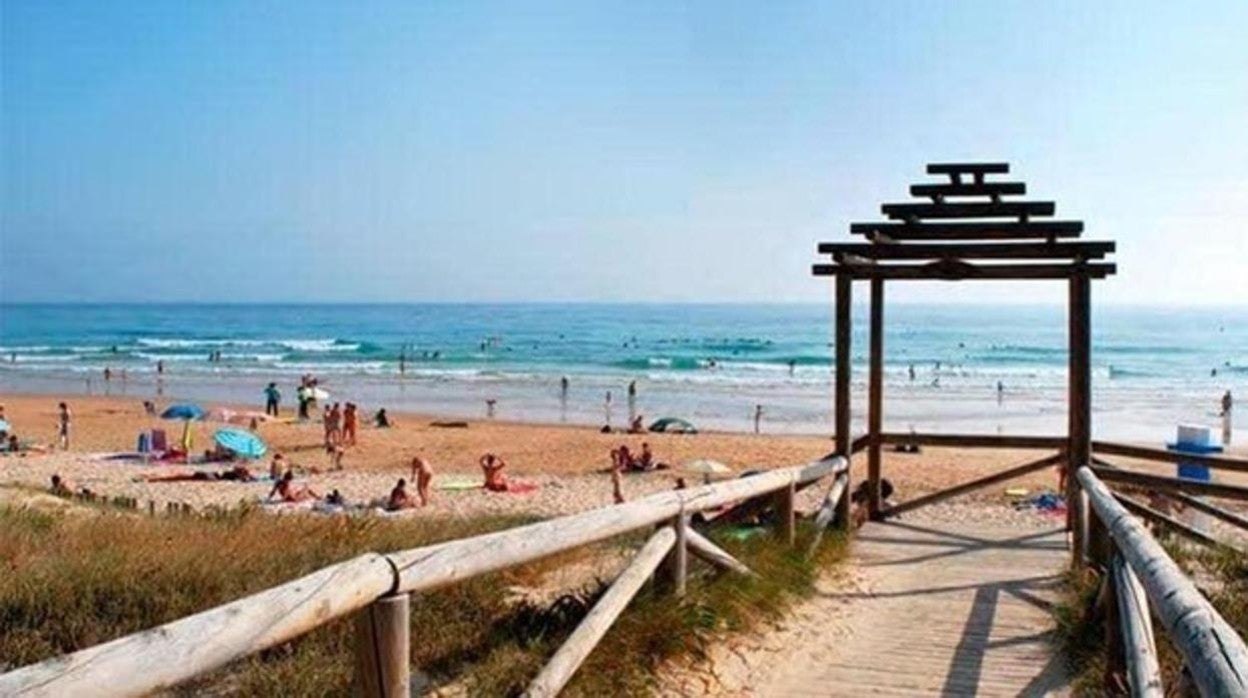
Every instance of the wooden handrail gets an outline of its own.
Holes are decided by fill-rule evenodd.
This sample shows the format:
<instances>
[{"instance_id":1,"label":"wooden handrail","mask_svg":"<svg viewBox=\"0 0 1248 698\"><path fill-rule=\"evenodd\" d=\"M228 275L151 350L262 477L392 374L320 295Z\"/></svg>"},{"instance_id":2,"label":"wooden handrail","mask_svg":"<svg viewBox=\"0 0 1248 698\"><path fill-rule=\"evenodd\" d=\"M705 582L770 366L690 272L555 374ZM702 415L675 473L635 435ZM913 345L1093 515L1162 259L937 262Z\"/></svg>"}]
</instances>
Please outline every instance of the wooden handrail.
<instances>
[{"instance_id":1,"label":"wooden handrail","mask_svg":"<svg viewBox=\"0 0 1248 698\"><path fill-rule=\"evenodd\" d=\"M1248 487L1201 481L1184 478L1168 477L1111 467L1093 466L1093 470L1101 479L1166 492L1178 492L1244 501L1248 501Z\"/></svg>"},{"instance_id":2,"label":"wooden handrail","mask_svg":"<svg viewBox=\"0 0 1248 698\"><path fill-rule=\"evenodd\" d=\"M1093 452L1097 454L1115 455L1146 460L1172 463L1187 462L1215 469L1248 472L1248 459L1216 455L1204 455L1184 453L1163 449L1104 441L1092 441Z\"/></svg>"},{"instance_id":3,"label":"wooden handrail","mask_svg":"<svg viewBox=\"0 0 1248 698\"><path fill-rule=\"evenodd\" d=\"M1091 468L1085 466L1078 469L1076 476L1087 495L1088 504L1102 522L1124 560L1139 579L1151 606L1157 613L1175 645L1182 654L1201 695L1248 695L1248 649L1243 640L1218 613L1140 522L1119 502Z\"/></svg>"},{"instance_id":4,"label":"wooden handrail","mask_svg":"<svg viewBox=\"0 0 1248 698\"><path fill-rule=\"evenodd\" d=\"M277 587L144 631L0 674L0 696L137 696L168 688L275 645L286 642L328 622L357 611L394 594L433 589L493 571L515 566L653 525L670 522L671 518L805 484L848 469L847 458L832 456L806 465L779 469L740 479L652 495L628 503L597 509L503 531L385 555L368 554L330 566Z\"/></svg>"},{"instance_id":5,"label":"wooden handrail","mask_svg":"<svg viewBox=\"0 0 1248 698\"><path fill-rule=\"evenodd\" d=\"M1163 698L1164 694L1148 602L1140 581L1121 555L1115 555L1111 565L1112 582L1116 590L1115 596L1120 623L1126 661L1128 683L1132 696L1143 698Z\"/></svg>"},{"instance_id":6,"label":"wooden handrail","mask_svg":"<svg viewBox=\"0 0 1248 698\"><path fill-rule=\"evenodd\" d=\"M1027 449L1063 449L1070 443L1066 437L1052 436L1001 435L985 434L945 434L918 432L914 433L904 432L882 432L879 436L881 444L913 444L935 446L964 447L1012 448Z\"/></svg>"}]
</instances>

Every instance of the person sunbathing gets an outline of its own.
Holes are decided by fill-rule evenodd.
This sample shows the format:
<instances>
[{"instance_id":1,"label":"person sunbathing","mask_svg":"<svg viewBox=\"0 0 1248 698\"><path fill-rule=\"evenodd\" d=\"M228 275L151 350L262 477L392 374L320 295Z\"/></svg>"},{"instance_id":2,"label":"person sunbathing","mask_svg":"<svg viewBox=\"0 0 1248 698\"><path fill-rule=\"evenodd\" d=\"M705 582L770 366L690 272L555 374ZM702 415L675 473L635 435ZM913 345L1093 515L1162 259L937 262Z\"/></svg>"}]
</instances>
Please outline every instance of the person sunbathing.
<instances>
[{"instance_id":1,"label":"person sunbathing","mask_svg":"<svg viewBox=\"0 0 1248 698\"><path fill-rule=\"evenodd\" d=\"M418 505L417 500L409 494L406 488L407 484L406 479L400 478L397 483L390 493L385 507L387 511L398 511L403 509L414 508Z\"/></svg>"},{"instance_id":2,"label":"person sunbathing","mask_svg":"<svg viewBox=\"0 0 1248 698\"><path fill-rule=\"evenodd\" d=\"M423 458L419 456L414 456L411 461L412 479L416 482L417 492L421 506L427 506L429 499L429 491L433 475L433 471L429 463Z\"/></svg>"},{"instance_id":3,"label":"person sunbathing","mask_svg":"<svg viewBox=\"0 0 1248 698\"><path fill-rule=\"evenodd\" d=\"M211 471L199 471L142 477L142 481L151 482L205 481L226 481L249 482L256 479L249 469L242 465L239 465L229 469L215 472Z\"/></svg>"},{"instance_id":4,"label":"person sunbathing","mask_svg":"<svg viewBox=\"0 0 1248 698\"><path fill-rule=\"evenodd\" d=\"M296 489L294 485L294 476L293 471L287 470L268 495L268 499L273 500L276 495L282 503L296 503L309 500L321 499L319 495L314 492L311 488L306 486Z\"/></svg>"},{"instance_id":5,"label":"person sunbathing","mask_svg":"<svg viewBox=\"0 0 1248 698\"><path fill-rule=\"evenodd\" d=\"M508 492L508 482L506 476L501 472L506 466L506 462L500 457L492 453L486 453L479 462L484 474L484 488L489 491L500 492Z\"/></svg>"},{"instance_id":6,"label":"person sunbathing","mask_svg":"<svg viewBox=\"0 0 1248 698\"><path fill-rule=\"evenodd\" d=\"M622 445L617 449L613 449L611 452L612 465L613 469L621 471L631 471L635 469L635 461L627 445Z\"/></svg>"},{"instance_id":7,"label":"person sunbathing","mask_svg":"<svg viewBox=\"0 0 1248 698\"><path fill-rule=\"evenodd\" d=\"M665 470L669 468L667 464L656 461L649 445L648 442L643 442L641 452L634 465L635 469L642 471L661 470Z\"/></svg>"},{"instance_id":8,"label":"person sunbathing","mask_svg":"<svg viewBox=\"0 0 1248 698\"><path fill-rule=\"evenodd\" d=\"M53 474L51 477L49 490L51 494L62 497L79 496L91 499L95 496L93 492L85 487L75 488L69 481L64 479L58 474Z\"/></svg>"}]
</instances>

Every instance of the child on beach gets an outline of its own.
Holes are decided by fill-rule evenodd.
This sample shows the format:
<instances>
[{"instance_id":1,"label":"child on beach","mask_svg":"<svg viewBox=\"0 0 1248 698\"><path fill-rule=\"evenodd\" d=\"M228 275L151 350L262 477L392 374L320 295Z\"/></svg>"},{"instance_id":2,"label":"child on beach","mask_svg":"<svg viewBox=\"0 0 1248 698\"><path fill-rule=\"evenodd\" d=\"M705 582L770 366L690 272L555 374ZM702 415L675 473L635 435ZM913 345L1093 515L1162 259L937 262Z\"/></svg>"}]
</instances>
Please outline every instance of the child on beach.
<instances>
[{"instance_id":1,"label":"child on beach","mask_svg":"<svg viewBox=\"0 0 1248 698\"><path fill-rule=\"evenodd\" d=\"M388 416L385 408L379 408L374 417L374 423L377 428L389 428L393 425Z\"/></svg>"},{"instance_id":2,"label":"child on beach","mask_svg":"<svg viewBox=\"0 0 1248 698\"><path fill-rule=\"evenodd\" d=\"M433 475L432 469L429 463L423 458L419 456L414 456L411 461L412 479L417 483L417 492L421 506L427 506L429 499L429 491Z\"/></svg>"},{"instance_id":3,"label":"child on beach","mask_svg":"<svg viewBox=\"0 0 1248 698\"><path fill-rule=\"evenodd\" d=\"M484 488L489 491L498 492L504 492L508 491L507 477L500 472L506 467L506 462L500 457L492 453L487 453L481 457L479 463L484 473Z\"/></svg>"},{"instance_id":4,"label":"child on beach","mask_svg":"<svg viewBox=\"0 0 1248 698\"><path fill-rule=\"evenodd\" d=\"M66 402L60 402L58 406L58 427L57 434L59 446L64 450L68 450L70 443L70 436L71 414Z\"/></svg>"}]
</instances>

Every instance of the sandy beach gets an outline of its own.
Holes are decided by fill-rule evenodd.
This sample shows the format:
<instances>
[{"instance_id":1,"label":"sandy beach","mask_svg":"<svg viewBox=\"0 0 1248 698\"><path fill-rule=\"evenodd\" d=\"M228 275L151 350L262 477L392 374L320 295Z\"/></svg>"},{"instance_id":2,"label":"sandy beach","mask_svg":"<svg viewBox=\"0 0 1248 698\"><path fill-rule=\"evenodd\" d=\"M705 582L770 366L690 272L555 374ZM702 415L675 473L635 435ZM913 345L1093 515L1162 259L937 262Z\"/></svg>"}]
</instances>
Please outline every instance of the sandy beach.
<instances>
[{"instance_id":1,"label":"sandy beach","mask_svg":"<svg viewBox=\"0 0 1248 698\"><path fill-rule=\"evenodd\" d=\"M636 451L644 441L650 443L659 461L677 466L670 470L627 476L622 487L629 498L673 487L682 462L696 458L717 459L730 467L734 473L799 464L819 458L833 448L830 438L709 432L695 435L603 434L589 427L471 421L466 428L430 427L436 416L397 413L393 429L362 428L358 446L346 449L345 470L304 475L301 480L321 494L335 487L355 503L384 496L399 477L408 477L411 456L420 455L431 462L435 471L433 502L412 515L510 513L551 516L610 504L609 451L623 443ZM141 481L147 475L223 467L219 464L200 466L153 464L108 458L113 454L133 451L139 431L164 427L175 439L182 425L145 416L139 399L67 397L75 418L70 451L0 458L0 484L45 488L53 472L105 496L128 496L143 502L182 502L198 508L208 505L233 506L241 501L258 502L267 494L272 483L196 482L156 483ZM1037 452L1018 450L925 448L921 454L887 453L884 473L895 485L897 502L1038 457ZM280 452L297 465L323 470L328 467L320 424L277 422L263 423L258 430L273 452ZM22 438L48 445L54 437L57 396L3 396L6 415ZM513 479L539 484L535 493L498 494L476 489L452 489L481 481L477 459L488 450L506 458ZM948 505L960 516L982 515L1031 517L1037 514L1013 512L1001 486L975 492ZM1056 486L1056 472L1047 470L1008 484L1034 492ZM194 423L197 450L208 447L216 423ZM267 468L267 458L257 462L257 471Z\"/></svg>"}]
</instances>

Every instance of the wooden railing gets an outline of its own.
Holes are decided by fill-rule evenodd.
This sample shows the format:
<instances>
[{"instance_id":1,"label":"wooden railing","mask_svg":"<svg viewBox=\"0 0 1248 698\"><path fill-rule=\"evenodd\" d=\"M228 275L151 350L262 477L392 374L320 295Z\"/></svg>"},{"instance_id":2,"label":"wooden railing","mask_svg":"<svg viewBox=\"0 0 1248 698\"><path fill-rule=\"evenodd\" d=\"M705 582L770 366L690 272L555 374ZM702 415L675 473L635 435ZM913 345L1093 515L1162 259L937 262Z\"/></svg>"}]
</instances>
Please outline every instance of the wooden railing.
<instances>
[{"instance_id":1,"label":"wooden railing","mask_svg":"<svg viewBox=\"0 0 1248 698\"><path fill-rule=\"evenodd\" d=\"M1107 624L1112 662L1123 660L1131 696L1164 696L1149 610L1155 612L1181 656L1200 694L1207 696L1248 696L1248 648L1241 637L1225 621L1125 504L1129 501L1111 491L1092 468L1084 466L1076 474L1086 498L1084 520L1100 524L1089 528L1088 561L1106 571L1102 607L1113 621ZM1113 473L1118 480L1121 471L1102 470L1101 474Z\"/></svg>"},{"instance_id":2,"label":"wooden railing","mask_svg":"<svg viewBox=\"0 0 1248 698\"><path fill-rule=\"evenodd\" d=\"M136 696L175 686L355 612L356 616L356 681L364 696L407 696L410 679L408 596L522 564L648 527L660 526L530 686L528 696L557 695L648 577L659 568L676 595L684 593L688 553L733 572L751 574L748 568L687 525L691 514L758 497L774 497L782 540L793 544L795 492L827 476L836 475L817 522L824 527L833 519L830 513L846 497L848 461L838 455L806 465L774 470L741 479L656 494L630 502L493 533L389 554L365 554L225 605L154 628L0 675L0 696Z\"/></svg>"}]
</instances>

